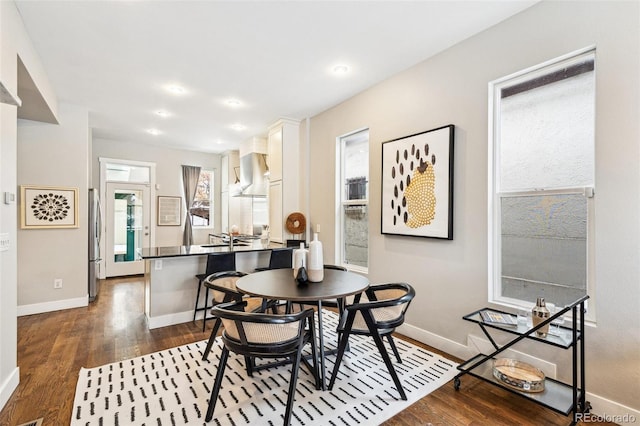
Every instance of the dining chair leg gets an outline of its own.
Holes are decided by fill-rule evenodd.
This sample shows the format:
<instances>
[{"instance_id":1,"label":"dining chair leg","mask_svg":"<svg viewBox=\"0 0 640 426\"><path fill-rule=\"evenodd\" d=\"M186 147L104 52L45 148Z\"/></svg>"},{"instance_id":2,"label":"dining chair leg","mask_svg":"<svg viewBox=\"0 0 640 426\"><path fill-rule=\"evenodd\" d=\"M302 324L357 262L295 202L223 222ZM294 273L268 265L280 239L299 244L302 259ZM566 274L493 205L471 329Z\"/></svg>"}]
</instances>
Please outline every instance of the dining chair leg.
<instances>
[{"instance_id":1,"label":"dining chair leg","mask_svg":"<svg viewBox=\"0 0 640 426\"><path fill-rule=\"evenodd\" d=\"M390 333L387 335L387 339L390 345L398 363L402 363L402 360L400 356L399 352L397 348L394 340Z\"/></svg>"},{"instance_id":2,"label":"dining chair leg","mask_svg":"<svg viewBox=\"0 0 640 426\"><path fill-rule=\"evenodd\" d=\"M345 314L346 299L344 298L338 298L337 301L339 314L338 323L340 324L342 321ZM342 333L343 332L339 331L337 333L338 342L340 342L341 337ZM349 352L350 350L348 342L345 351Z\"/></svg>"},{"instance_id":3,"label":"dining chair leg","mask_svg":"<svg viewBox=\"0 0 640 426\"><path fill-rule=\"evenodd\" d=\"M209 289L207 286L205 289L205 296L203 320L203 327L202 331L205 332L206 328L207 313L208 311L209 305L208 307L209 299Z\"/></svg>"},{"instance_id":4,"label":"dining chair leg","mask_svg":"<svg viewBox=\"0 0 640 426\"><path fill-rule=\"evenodd\" d=\"M213 328L205 350L203 354L202 360L205 361L207 360L208 356L216 337L219 329L222 323L222 321L218 318L217 318Z\"/></svg>"},{"instance_id":5,"label":"dining chair leg","mask_svg":"<svg viewBox=\"0 0 640 426\"><path fill-rule=\"evenodd\" d=\"M329 384L328 389L332 390L345 350L347 346L349 337L353 323L355 319L355 312L349 312L347 315L346 321L344 326L343 333L338 346L338 351L335 362L334 367Z\"/></svg>"},{"instance_id":6,"label":"dining chair leg","mask_svg":"<svg viewBox=\"0 0 640 426\"><path fill-rule=\"evenodd\" d=\"M251 377L253 376L254 367L254 363L252 358L249 356L245 356L245 368L248 376Z\"/></svg>"},{"instance_id":7,"label":"dining chair leg","mask_svg":"<svg viewBox=\"0 0 640 426\"><path fill-rule=\"evenodd\" d=\"M293 362L292 365L292 370L288 394L286 409L283 424L287 426L291 424L291 420L294 400L295 399L296 385L298 376L301 357L302 353L303 345L301 344L298 348L297 353L291 357Z\"/></svg>"},{"instance_id":8,"label":"dining chair leg","mask_svg":"<svg viewBox=\"0 0 640 426\"><path fill-rule=\"evenodd\" d=\"M226 366L229 354L229 350L225 347L222 351L214 384L210 398L206 415L205 420L207 423L212 419L215 407L218 397L224 375L224 371Z\"/></svg>"},{"instance_id":9,"label":"dining chair leg","mask_svg":"<svg viewBox=\"0 0 640 426\"><path fill-rule=\"evenodd\" d=\"M313 316L309 317L310 339L312 354L313 364L312 362L313 369L312 373L315 379L316 391L321 389L319 369L318 368L318 351L316 339L315 334L315 322Z\"/></svg>"},{"instance_id":10,"label":"dining chair leg","mask_svg":"<svg viewBox=\"0 0 640 426\"><path fill-rule=\"evenodd\" d=\"M198 307L199 299L203 280L199 280L198 286L196 299L194 309L193 321L195 322L196 318L196 316L198 309Z\"/></svg>"},{"instance_id":11,"label":"dining chair leg","mask_svg":"<svg viewBox=\"0 0 640 426\"><path fill-rule=\"evenodd\" d=\"M397 389L400 394L402 400L408 400L398 377L383 341L377 329L371 312L367 310L361 312L364 319L368 327L372 337L382 357L390 375L391 375L392 379L395 384Z\"/></svg>"}]
</instances>

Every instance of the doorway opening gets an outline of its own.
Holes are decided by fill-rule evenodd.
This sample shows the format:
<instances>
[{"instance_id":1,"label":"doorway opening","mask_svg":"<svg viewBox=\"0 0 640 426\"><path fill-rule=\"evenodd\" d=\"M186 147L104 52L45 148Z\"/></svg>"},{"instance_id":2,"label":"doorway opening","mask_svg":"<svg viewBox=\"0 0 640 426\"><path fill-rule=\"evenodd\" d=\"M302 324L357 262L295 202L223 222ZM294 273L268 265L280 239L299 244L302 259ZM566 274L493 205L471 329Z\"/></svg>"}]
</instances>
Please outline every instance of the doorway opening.
<instances>
[{"instance_id":1,"label":"doorway opening","mask_svg":"<svg viewBox=\"0 0 640 426\"><path fill-rule=\"evenodd\" d=\"M155 213L155 206L152 201L155 197L155 163L100 158L102 199L105 200L104 209L103 233L107 242L101 248L101 255L104 260L104 270L100 270L100 278L144 274L144 261L140 258L139 253L142 248L153 247L155 240L151 219Z\"/></svg>"}]
</instances>

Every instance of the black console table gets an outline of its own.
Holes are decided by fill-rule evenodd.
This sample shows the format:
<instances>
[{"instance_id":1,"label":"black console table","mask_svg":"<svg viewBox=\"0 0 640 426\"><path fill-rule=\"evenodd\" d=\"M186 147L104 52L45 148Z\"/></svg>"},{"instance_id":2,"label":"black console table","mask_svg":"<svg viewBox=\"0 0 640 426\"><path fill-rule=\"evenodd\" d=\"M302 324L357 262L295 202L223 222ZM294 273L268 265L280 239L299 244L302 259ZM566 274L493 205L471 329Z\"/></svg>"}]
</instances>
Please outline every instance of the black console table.
<instances>
[{"instance_id":1,"label":"black console table","mask_svg":"<svg viewBox=\"0 0 640 426\"><path fill-rule=\"evenodd\" d=\"M464 316L463 319L478 324L495 349L491 354L479 354L466 361L458 366L460 372L454 379L454 386L457 391L460 387L460 377L468 374L503 388L534 401L566 416L573 412L572 425L580 420L579 414L589 413L590 405L586 400L585 381L584 348L584 324L585 302L590 296L586 295L578 300L554 314L535 327L519 324L515 326L483 321L481 311L492 311L508 315L512 314L494 309L484 308ZM564 349L572 348L572 384L566 384L550 378L545 378L545 391L532 393L517 390L501 382L493 376L493 361L497 355L510 348L524 339L528 339L537 341ZM546 337L539 337L534 332L564 315L572 311L571 327L553 325ZM516 336L506 344L499 346L491 335L492 328Z\"/></svg>"}]
</instances>

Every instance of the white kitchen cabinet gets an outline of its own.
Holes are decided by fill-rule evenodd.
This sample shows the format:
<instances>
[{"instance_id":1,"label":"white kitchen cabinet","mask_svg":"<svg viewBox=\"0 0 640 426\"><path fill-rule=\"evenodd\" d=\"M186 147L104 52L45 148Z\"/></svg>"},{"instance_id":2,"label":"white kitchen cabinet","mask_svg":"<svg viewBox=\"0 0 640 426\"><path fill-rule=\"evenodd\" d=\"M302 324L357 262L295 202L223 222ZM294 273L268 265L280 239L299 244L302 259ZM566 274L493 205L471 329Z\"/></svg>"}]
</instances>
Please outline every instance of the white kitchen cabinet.
<instances>
[{"instance_id":1,"label":"white kitchen cabinet","mask_svg":"<svg viewBox=\"0 0 640 426\"><path fill-rule=\"evenodd\" d=\"M221 193L221 228L219 232L228 232L229 228L229 191L225 191Z\"/></svg>"},{"instance_id":2,"label":"white kitchen cabinet","mask_svg":"<svg viewBox=\"0 0 640 426\"><path fill-rule=\"evenodd\" d=\"M268 142L268 156L269 170L270 172L269 177L271 181L282 181L282 139L283 129L279 126L270 132Z\"/></svg>"},{"instance_id":3,"label":"white kitchen cabinet","mask_svg":"<svg viewBox=\"0 0 640 426\"><path fill-rule=\"evenodd\" d=\"M229 176L229 157L228 155L224 155L221 159L221 185L220 187L222 192L226 191L228 190Z\"/></svg>"},{"instance_id":4,"label":"white kitchen cabinet","mask_svg":"<svg viewBox=\"0 0 640 426\"><path fill-rule=\"evenodd\" d=\"M234 185L236 180L236 173L234 169L239 166L239 151L229 151L222 156L221 161L221 207L220 211L221 219L221 229L217 232L228 232L231 225L236 224L241 219L238 216L238 209L243 207L231 200L230 189L230 185Z\"/></svg>"},{"instance_id":5,"label":"white kitchen cabinet","mask_svg":"<svg viewBox=\"0 0 640 426\"><path fill-rule=\"evenodd\" d=\"M269 167L270 173L269 209L270 233L272 241L284 243L287 239L291 239L293 235L287 232L284 225L287 216L294 212L300 212L300 205L301 171L299 121L288 119L281 119L269 127L268 138Z\"/></svg>"},{"instance_id":6,"label":"white kitchen cabinet","mask_svg":"<svg viewBox=\"0 0 640 426\"><path fill-rule=\"evenodd\" d=\"M283 237L284 221L280 219L283 217L282 206L282 180L275 182L271 182L269 188L269 207L270 229L270 240L276 242L283 243Z\"/></svg>"}]
</instances>

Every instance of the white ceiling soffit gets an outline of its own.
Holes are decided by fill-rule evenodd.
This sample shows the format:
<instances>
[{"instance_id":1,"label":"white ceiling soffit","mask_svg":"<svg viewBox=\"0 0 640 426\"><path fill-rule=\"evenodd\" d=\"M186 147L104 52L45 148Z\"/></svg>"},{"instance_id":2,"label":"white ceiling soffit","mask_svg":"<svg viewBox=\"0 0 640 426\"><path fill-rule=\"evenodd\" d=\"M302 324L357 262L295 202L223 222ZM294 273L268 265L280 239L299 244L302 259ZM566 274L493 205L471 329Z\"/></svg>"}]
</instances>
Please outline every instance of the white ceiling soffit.
<instances>
[{"instance_id":1,"label":"white ceiling soffit","mask_svg":"<svg viewBox=\"0 0 640 426\"><path fill-rule=\"evenodd\" d=\"M20 57L18 57L18 95L22 101L22 105L17 109L17 118L48 123L58 124L56 117L43 97L25 66Z\"/></svg>"},{"instance_id":2,"label":"white ceiling soffit","mask_svg":"<svg viewBox=\"0 0 640 426\"><path fill-rule=\"evenodd\" d=\"M24 0L16 3L28 33L39 55L59 101L88 107L94 138L116 139L208 152L221 152L238 146L239 142L255 135L264 135L268 126L281 117L300 119L313 116L467 38L531 6L535 1L190 1L44 1ZM180 96L167 93L166 86L179 83L186 91ZM330 72L338 64L349 66L348 74L338 78ZM232 108L224 103L231 98L240 100L242 105ZM155 113L161 109L171 114L164 119ZM152 128L161 131L157 136L146 132ZM232 124L241 124L240 130L233 130Z\"/></svg>"}]
</instances>

